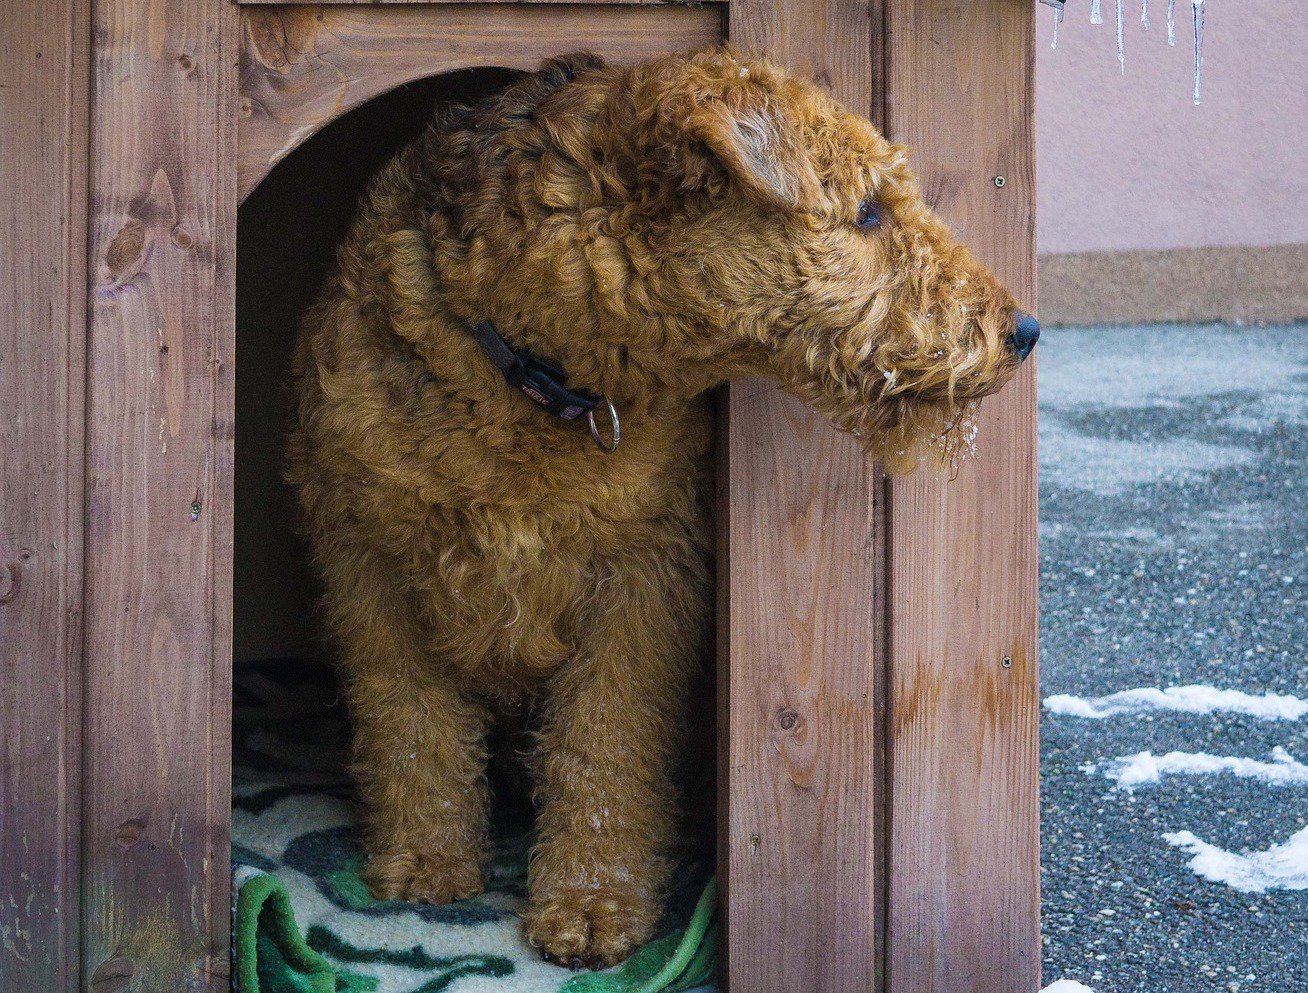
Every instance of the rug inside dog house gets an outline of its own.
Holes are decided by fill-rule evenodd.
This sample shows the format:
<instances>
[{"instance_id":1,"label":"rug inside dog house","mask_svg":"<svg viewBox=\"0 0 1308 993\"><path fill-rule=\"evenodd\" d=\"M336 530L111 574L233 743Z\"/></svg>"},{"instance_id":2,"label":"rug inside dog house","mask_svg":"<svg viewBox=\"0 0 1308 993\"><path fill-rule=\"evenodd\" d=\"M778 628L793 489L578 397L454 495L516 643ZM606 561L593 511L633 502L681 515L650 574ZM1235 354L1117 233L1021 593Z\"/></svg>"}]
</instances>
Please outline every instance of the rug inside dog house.
<instances>
[{"instance_id":1,"label":"rug inside dog house","mask_svg":"<svg viewBox=\"0 0 1308 993\"><path fill-rule=\"evenodd\" d=\"M529 3L405 2L292 4L116 0L23 0L1 39L7 143L0 160L8 292L0 295L0 397L8 409L0 554L0 716L7 747L0 780L0 897L12 909L0 955L0 990L163 991L244 988L324 990L653 990L686 988L710 979L737 992L1033 993L1039 987L1034 389L1031 368L982 407L975 457L952 480L925 473L891 481L816 415L763 382L734 382L719 399L716 857L688 845L659 939L616 972L576 975L534 959L515 928L528 819L520 804L497 808L496 864L489 895L441 909L377 903L357 881L344 721L316 636L314 588L280 476L295 318L316 289L366 178L420 127L434 101L486 94L550 56L585 48L620 62L727 40L802 70L909 147L928 200L1033 311L1032 4L1027 0L936 0Z\"/></svg>"}]
</instances>

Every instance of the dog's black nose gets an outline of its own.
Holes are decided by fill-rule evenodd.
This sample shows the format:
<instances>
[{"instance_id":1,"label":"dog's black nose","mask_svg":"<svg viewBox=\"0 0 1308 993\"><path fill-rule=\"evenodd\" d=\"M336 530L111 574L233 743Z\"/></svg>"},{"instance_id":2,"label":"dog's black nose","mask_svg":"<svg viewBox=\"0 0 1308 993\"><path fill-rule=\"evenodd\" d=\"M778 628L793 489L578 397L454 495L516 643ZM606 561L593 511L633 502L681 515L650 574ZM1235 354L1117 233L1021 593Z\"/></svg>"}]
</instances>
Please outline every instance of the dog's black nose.
<instances>
[{"instance_id":1,"label":"dog's black nose","mask_svg":"<svg viewBox=\"0 0 1308 993\"><path fill-rule=\"evenodd\" d=\"M1040 336L1040 327L1036 318L1031 315L1018 311L1013 332L1010 338L1011 345L1018 354L1020 360L1024 360L1031 352L1035 346Z\"/></svg>"}]
</instances>

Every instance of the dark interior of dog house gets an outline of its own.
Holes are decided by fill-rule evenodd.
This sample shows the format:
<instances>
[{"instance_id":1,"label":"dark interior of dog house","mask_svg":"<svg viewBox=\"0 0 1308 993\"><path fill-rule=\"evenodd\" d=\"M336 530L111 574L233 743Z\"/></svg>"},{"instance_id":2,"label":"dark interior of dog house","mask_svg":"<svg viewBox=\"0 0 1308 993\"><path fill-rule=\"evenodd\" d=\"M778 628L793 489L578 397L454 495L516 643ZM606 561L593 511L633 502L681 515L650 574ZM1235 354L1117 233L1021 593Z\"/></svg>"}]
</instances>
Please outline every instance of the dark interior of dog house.
<instances>
[{"instance_id":1,"label":"dark interior of dog house","mask_svg":"<svg viewBox=\"0 0 1308 993\"><path fill-rule=\"evenodd\" d=\"M309 950L366 967L370 977L391 968L438 984L465 975L520 982L562 967L544 961L519 938L518 913L524 901L532 815L530 776L521 760L531 748L530 735L491 733L492 857L485 895L443 906L375 899L359 877L358 808L348 772L349 720L318 620L318 589L298 523L295 494L283 479L285 441L293 407L289 375L301 315L316 296L369 178L424 127L435 105L448 100L467 102L495 91L517 75L509 70L477 68L402 85L335 120L280 161L242 204L238 213L235 514L234 555L233 859L242 894L258 891L241 883L242 874L268 873L303 881L303 890L289 889L293 920L253 908L261 937L284 931L280 953L267 941L259 954L287 959L275 968L261 959L258 972L304 970L293 951L301 937ZM713 936L695 923L711 905L715 820L713 663L709 657L695 700L695 742L688 748L683 839L657 938L625 968L639 972L679 962L685 976L711 975ZM381 947L405 944L393 937L397 928L423 929L423 944L402 956ZM429 954L433 942L449 954ZM432 939L432 927L450 931ZM238 945L243 924L238 903Z\"/></svg>"}]
</instances>

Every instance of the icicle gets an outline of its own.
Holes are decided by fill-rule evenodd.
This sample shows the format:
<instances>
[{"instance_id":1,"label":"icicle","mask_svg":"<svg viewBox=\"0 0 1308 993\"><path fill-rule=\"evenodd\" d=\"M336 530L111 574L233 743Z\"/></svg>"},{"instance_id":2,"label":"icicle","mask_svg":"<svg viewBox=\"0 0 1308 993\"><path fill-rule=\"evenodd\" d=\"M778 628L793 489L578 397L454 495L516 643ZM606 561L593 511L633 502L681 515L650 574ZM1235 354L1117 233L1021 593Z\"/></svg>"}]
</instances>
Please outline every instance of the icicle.
<instances>
[{"instance_id":1,"label":"icicle","mask_svg":"<svg viewBox=\"0 0 1308 993\"><path fill-rule=\"evenodd\" d=\"M1063 6L1054 6L1053 11L1053 32L1051 48L1056 50L1058 43L1058 33L1059 27L1064 15L1064 10Z\"/></svg>"},{"instance_id":2,"label":"icicle","mask_svg":"<svg viewBox=\"0 0 1308 993\"><path fill-rule=\"evenodd\" d=\"M1090 11L1090 22L1095 25L1103 24L1102 5L1102 0L1091 0Z\"/></svg>"},{"instance_id":3,"label":"icicle","mask_svg":"<svg viewBox=\"0 0 1308 993\"><path fill-rule=\"evenodd\" d=\"M1124 49L1123 20L1123 0L1115 0L1117 53L1121 75L1124 75L1125 56Z\"/></svg>"},{"instance_id":4,"label":"icicle","mask_svg":"<svg viewBox=\"0 0 1308 993\"><path fill-rule=\"evenodd\" d=\"M1192 97L1194 105L1199 105L1201 101L1201 79L1203 56L1204 0L1191 0L1192 6L1192 17L1194 33L1193 78L1193 92Z\"/></svg>"},{"instance_id":5,"label":"icicle","mask_svg":"<svg viewBox=\"0 0 1308 993\"><path fill-rule=\"evenodd\" d=\"M1142 0L1141 7L1141 23L1143 31L1148 31L1150 28L1150 24L1148 6L1148 0Z\"/></svg>"},{"instance_id":6,"label":"icicle","mask_svg":"<svg viewBox=\"0 0 1308 993\"><path fill-rule=\"evenodd\" d=\"M1169 46L1175 46L1175 19L1174 15L1175 7L1175 0L1168 0L1167 13L1168 42Z\"/></svg>"}]
</instances>

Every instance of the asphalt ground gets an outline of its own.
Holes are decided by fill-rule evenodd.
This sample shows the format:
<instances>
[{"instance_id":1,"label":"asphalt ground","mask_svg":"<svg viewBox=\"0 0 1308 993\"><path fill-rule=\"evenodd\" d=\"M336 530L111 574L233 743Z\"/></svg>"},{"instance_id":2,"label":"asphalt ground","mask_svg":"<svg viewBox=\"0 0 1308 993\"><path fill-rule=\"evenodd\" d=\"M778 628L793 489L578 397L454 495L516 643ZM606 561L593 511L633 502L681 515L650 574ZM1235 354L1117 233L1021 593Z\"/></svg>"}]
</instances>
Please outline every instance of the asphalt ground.
<instances>
[{"instance_id":1,"label":"asphalt ground","mask_svg":"<svg viewBox=\"0 0 1308 993\"><path fill-rule=\"evenodd\" d=\"M1129 688L1191 684L1308 696L1308 324L1285 327L1175 326L1048 330L1039 344L1042 692L1098 696ZM1184 830L1231 851L1259 850L1287 841L1308 819L1308 785L1277 786L1231 775L1175 776L1128 794L1086 765L1148 749L1157 754L1178 750L1265 759L1276 745L1308 762L1308 719L1271 721L1226 713L1195 715L1166 712L1089 720L1053 714L1042 713L1044 982L1075 978L1099 993L1186 993L1211 990L1277 993L1308 992L1308 890L1249 893L1203 879L1188 867L1191 855L1164 842L1163 834Z\"/></svg>"}]
</instances>

